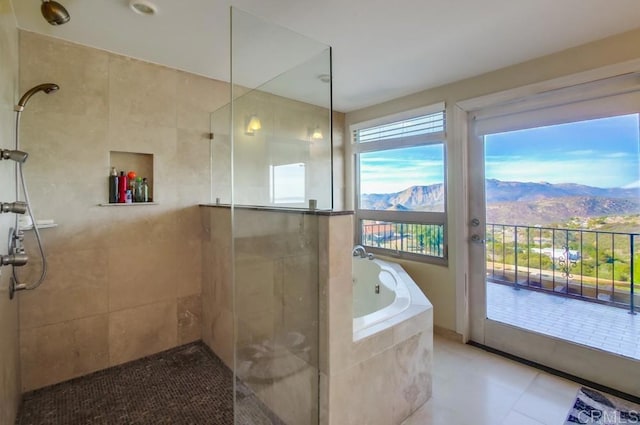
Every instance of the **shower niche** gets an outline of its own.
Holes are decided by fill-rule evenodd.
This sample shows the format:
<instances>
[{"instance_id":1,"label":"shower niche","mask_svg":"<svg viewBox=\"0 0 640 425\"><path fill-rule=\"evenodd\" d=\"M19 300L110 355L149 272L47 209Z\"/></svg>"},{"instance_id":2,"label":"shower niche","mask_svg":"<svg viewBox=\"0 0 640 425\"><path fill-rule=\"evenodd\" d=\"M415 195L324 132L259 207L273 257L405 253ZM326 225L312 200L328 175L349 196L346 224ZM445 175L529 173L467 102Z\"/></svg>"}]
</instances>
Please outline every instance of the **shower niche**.
<instances>
[{"instance_id":1,"label":"shower niche","mask_svg":"<svg viewBox=\"0 0 640 425\"><path fill-rule=\"evenodd\" d=\"M105 202L98 204L101 206L130 206L153 205L157 205L154 189L154 155L149 153L145 153L122 151L109 151L109 166L108 171L109 174L114 167L119 178L121 171L126 176L133 172L136 178L146 179L148 190L148 202L133 201L129 203L125 202L116 202L118 203L109 202L108 195L108 191ZM105 178L105 185L108 185L108 179Z\"/></svg>"}]
</instances>

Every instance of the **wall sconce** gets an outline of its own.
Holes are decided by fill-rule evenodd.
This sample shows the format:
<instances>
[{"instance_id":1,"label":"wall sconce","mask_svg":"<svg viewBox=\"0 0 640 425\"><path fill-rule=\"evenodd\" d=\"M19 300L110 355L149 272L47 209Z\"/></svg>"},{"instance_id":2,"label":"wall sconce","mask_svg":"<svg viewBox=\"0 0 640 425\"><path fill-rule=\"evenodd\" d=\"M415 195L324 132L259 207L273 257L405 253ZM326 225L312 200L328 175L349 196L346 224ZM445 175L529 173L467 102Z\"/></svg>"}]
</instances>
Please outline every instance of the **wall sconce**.
<instances>
[{"instance_id":1,"label":"wall sconce","mask_svg":"<svg viewBox=\"0 0 640 425\"><path fill-rule=\"evenodd\" d=\"M309 136L312 141L316 141L321 140L323 139L323 135L321 131L319 126L316 126L314 130L309 131Z\"/></svg>"},{"instance_id":2,"label":"wall sconce","mask_svg":"<svg viewBox=\"0 0 640 425\"><path fill-rule=\"evenodd\" d=\"M261 129L261 123L259 119L256 114L251 114L246 120L246 127L245 134L253 136L255 132Z\"/></svg>"}]
</instances>

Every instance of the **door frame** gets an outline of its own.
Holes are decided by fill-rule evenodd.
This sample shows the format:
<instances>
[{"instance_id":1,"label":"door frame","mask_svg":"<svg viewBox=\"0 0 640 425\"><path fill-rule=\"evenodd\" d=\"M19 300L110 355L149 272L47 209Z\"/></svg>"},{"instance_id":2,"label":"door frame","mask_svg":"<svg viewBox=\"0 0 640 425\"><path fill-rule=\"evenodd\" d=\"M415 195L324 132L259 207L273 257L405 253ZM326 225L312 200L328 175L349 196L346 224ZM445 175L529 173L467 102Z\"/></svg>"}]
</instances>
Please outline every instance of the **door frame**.
<instances>
[{"instance_id":1,"label":"door frame","mask_svg":"<svg viewBox=\"0 0 640 425\"><path fill-rule=\"evenodd\" d=\"M484 236L486 210L482 208L482 216L477 216L481 223L478 227L471 227L471 213L476 205L472 205L472 179L477 179L479 171L484 177L484 154L480 165L474 158L479 156L477 150L484 146L473 131L475 113L486 109L512 105L520 99L538 95L552 94L560 90L599 80L640 72L640 59L583 72L458 102L454 106L454 119L456 130L452 139L459 145L464 171L455 175L462 176L461 208L455 211L452 222L458 226L458 247L461 257L456 272L456 320L457 332L462 335L464 343L471 340L534 362L638 396L640 392L640 387L637 383L640 372L631 372L638 369L638 361L615 356L616 367L604 369L602 365L612 361L612 354L528 331L486 319L486 274L477 264L478 254L474 249L486 249L483 245L473 244L470 239L473 232ZM482 278L485 285L473 285ZM523 340L523 335L527 341L526 346L517 342Z\"/></svg>"}]
</instances>

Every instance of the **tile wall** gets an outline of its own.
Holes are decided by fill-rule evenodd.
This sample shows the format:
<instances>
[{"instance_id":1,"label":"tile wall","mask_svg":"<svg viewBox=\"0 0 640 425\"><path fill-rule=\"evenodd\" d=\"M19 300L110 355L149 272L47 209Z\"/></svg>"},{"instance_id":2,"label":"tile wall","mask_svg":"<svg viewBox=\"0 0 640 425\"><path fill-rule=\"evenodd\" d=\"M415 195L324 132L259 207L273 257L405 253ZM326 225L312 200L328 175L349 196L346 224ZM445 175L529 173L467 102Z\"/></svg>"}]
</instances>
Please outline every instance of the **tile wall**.
<instances>
[{"instance_id":1,"label":"tile wall","mask_svg":"<svg viewBox=\"0 0 640 425\"><path fill-rule=\"evenodd\" d=\"M228 102L228 85L222 82L21 30L20 35L20 92L42 82L55 82L61 87L58 93L35 95L25 109L22 120L22 148L30 154L25 170L36 218L55 220L59 227L41 230L49 264L47 279L38 290L20 293L20 352L22 360L22 390L28 391L128 361L201 338L201 230L198 204L210 200L210 166L209 113ZM128 207L99 207L107 198L110 150L154 154L154 200L159 204ZM40 273L32 232L28 232L26 243L32 260L29 268L20 274L27 282Z\"/></svg>"},{"instance_id":2,"label":"tile wall","mask_svg":"<svg viewBox=\"0 0 640 425\"><path fill-rule=\"evenodd\" d=\"M18 305L17 300L10 301L8 296L9 278L11 274L11 267L3 267L0 271L0 424L9 424L13 423L19 403L20 395L18 324ZM7 149L13 148L13 133L15 114L12 108L16 102L18 75L18 32L10 0L0 0L0 148ZM12 161L0 161L0 202L11 202L15 200L15 187L14 166ZM14 214L0 214L0 225L0 255L8 254L6 244L9 228L14 224Z\"/></svg>"}]
</instances>

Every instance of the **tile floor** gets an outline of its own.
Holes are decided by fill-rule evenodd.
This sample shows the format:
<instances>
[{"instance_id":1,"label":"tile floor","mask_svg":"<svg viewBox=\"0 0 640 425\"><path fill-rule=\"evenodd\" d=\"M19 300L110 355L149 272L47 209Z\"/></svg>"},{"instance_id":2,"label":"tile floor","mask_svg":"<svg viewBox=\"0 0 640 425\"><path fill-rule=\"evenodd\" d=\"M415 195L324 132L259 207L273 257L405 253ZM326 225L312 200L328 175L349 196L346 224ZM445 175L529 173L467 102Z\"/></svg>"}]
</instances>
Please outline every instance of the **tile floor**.
<instances>
[{"instance_id":1,"label":"tile floor","mask_svg":"<svg viewBox=\"0 0 640 425\"><path fill-rule=\"evenodd\" d=\"M487 287L487 316L491 319L523 328L636 359L640 359L640 314L632 315L625 309L523 289L515 290L509 286L488 282Z\"/></svg>"},{"instance_id":2,"label":"tile floor","mask_svg":"<svg viewBox=\"0 0 640 425\"><path fill-rule=\"evenodd\" d=\"M407 420L402 425L562 425L581 385L487 352L478 348L454 342L435 336L434 346L433 397Z\"/></svg>"}]
</instances>

